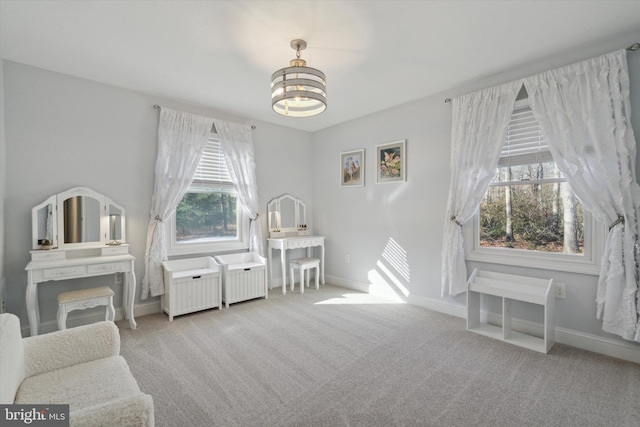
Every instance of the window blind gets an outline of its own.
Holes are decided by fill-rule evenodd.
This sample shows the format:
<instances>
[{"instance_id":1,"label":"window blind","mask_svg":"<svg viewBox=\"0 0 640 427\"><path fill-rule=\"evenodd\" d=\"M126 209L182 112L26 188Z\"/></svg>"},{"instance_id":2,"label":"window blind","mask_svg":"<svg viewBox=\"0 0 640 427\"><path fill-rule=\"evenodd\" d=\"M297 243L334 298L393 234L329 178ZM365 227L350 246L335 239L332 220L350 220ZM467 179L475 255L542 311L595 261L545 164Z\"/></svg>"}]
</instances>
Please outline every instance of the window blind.
<instances>
[{"instance_id":1,"label":"window blind","mask_svg":"<svg viewBox=\"0 0 640 427\"><path fill-rule=\"evenodd\" d=\"M205 148L201 159L197 167L191 186L191 190L214 190L226 188L233 188L233 184L231 180L220 142L217 138L211 137L208 142Z\"/></svg>"},{"instance_id":2,"label":"window blind","mask_svg":"<svg viewBox=\"0 0 640 427\"><path fill-rule=\"evenodd\" d=\"M501 153L498 165L499 167L510 166L514 166L527 164L553 162L553 159L539 123L535 118L527 100L516 102L513 112L506 131L505 141Z\"/></svg>"}]
</instances>

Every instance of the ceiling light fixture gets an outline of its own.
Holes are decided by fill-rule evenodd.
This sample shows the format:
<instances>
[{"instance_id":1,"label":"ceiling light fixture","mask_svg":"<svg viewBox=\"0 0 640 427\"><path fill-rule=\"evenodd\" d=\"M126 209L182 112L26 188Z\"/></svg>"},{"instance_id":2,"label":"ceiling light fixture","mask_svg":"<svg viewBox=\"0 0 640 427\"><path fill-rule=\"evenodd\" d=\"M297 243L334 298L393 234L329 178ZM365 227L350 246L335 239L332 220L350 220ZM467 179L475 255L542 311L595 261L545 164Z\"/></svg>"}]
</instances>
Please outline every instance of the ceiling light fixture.
<instances>
[{"instance_id":1,"label":"ceiling light fixture","mask_svg":"<svg viewBox=\"0 0 640 427\"><path fill-rule=\"evenodd\" d=\"M321 113L326 110L326 78L323 72L306 66L306 61L300 58L300 52L308 46L304 40L296 39L291 41L290 45L296 52L296 58L290 61L290 66L274 72L271 79L272 107L275 112L282 115L293 117L310 117Z\"/></svg>"}]
</instances>

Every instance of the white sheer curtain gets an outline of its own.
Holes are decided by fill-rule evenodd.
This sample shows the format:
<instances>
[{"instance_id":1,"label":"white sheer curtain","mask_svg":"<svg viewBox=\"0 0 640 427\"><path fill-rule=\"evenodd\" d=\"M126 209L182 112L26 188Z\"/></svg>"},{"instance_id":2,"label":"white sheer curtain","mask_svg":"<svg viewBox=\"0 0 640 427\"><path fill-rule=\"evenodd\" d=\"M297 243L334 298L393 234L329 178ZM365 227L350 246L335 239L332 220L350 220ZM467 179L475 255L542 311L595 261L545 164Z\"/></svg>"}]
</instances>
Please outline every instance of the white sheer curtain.
<instances>
[{"instance_id":1,"label":"white sheer curtain","mask_svg":"<svg viewBox=\"0 0 640 427\"><path fill-rule=\"evenodd\" d=\"M637 211L640 199L640 187L636 181L635 169L636 145L630 124L629 79L625 51L621 50L524 79L534 115L540 123L555 161L585 208L597 219L610 226L602 260L596 299L598 318L602 318L604 331L619 335L626 339L638 341L636 297L637 285L635 248L638 237Z\"/></svg>"},{"instance_id":2,"label":"white sheer curtain","mask_svg":"<svg viewBox=\"0 0 640 427\"><path fill-rule=\"evenodd\" d=\"M158 152L155 170L155 185L150 214L150 222L148 227L145 257L145 274L143 280L141 299L146 299L150 296L158 296L164 293L162 262L167 259L167 251L163 221L171 215L184 195L191 183L196 169L212 129L213 119L183 112L162 108L160 114L158 133Z\"/></svg>"},{"instance_id":3,"label":"white sheer curtain","mask_svg":"<svg viewBox=\"0 0 640 427\"><path fill-rule=\"evenodd\" d=\"M451 181L444 230L442 256L443 260L442 279L442 296L457 295L466 290L466 271L462 225L474 216L494 174L504 140L506 129L511 116L517 94L522 85L522 82L513 82L472 93L453 99L451 170Z\"/></svg>"},{"instance_id":4,"label":"white sheer curtain","mask_svg":"<svg viewBox=\"0 0 640 427\"><path fill-rule=\"evenodd\" d=\"M254 150L250 126L217 119L214 119L215 129L219 136L231 179L234 184L244 212L250 219L250 242L249 250L263 255L262 235L258 219L258 198L257 183L255 172Z\"/></svg>"}]
</instances>

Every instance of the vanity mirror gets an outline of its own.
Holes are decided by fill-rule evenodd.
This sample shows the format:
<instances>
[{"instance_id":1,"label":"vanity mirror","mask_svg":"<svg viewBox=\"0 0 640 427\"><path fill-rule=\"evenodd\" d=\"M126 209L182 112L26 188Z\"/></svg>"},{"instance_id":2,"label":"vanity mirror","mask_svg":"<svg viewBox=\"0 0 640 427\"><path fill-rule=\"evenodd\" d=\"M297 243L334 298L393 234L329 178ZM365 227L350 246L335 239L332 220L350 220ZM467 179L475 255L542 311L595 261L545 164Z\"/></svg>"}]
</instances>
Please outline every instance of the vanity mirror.
<instances>
[{"instance_id":1,"label":"vanity mirror","mask_svg":"<svg viewBox=\"0 0 640 427\"><path fill-rule=\"evenodd\" d=\"M74 243L88 243L100 241L100 218L101 210L100 201L92 197L84 196L73 196L63 200L62 228L65 244Z\"/></svg>"},{"instance_id":2,"label":"vanity mirror","mask_svg":"<svg viewBox=\"0 0 640 427\"><path fill-rule=\"evenodd\" d=\"M50 249L57 246L57 233L53 230L57 224L56 195L50 197L42 203L32 209L32 249Z\"/></svg>"},{"instance_id":3,"label":"vanity mirror","mask_svg":"<svg viewBox=\"0 0 640 427\"><path fill-rule=\"evenodd\" d=\"M123 207L117 204L107 197L88 188L82 187L76 187L52 196L32 209L32 249L66 249L96 247L108 244L119 244L125 242L125 211Z\"/></svg>"},{"instance_id":4,"label":"vanity mirror","mask_svg":"<svg viewBox=\"0 0 640 427\"><path fill-rule=\"evenodd\" d=\"M303 201L289 194L285 194L277 198L272 199L268 204L268 220L269 234L270 238L307 235L309 234L306 223L306 206Z\"/></svg>"}]
</instances>

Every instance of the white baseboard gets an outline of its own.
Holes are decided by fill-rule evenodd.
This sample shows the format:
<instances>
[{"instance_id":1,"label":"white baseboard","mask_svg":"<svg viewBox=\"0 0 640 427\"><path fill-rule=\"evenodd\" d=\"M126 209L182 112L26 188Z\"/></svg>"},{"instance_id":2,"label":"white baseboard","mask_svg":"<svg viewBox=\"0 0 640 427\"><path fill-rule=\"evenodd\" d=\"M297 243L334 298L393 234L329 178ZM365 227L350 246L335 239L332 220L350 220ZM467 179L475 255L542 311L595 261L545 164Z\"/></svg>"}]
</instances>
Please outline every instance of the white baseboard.
<instances>
[{"instance_id":1,"label":"white baseboard","mask_svg":"<svg viewBox=\"0 0 640 427\"><path fill-rule=\"evenodd\" d=\"M66 324L67 328L71 328L104 320L105 318L104 312L102 313L97 313L85 314L83 310L68 316ZM58 330L57 319L40 322L38 330L39 335L56 331ZM116 321L124 319L124 312L122 308L116 308L115 313L115 319ZM30 336L30 329L28 324L21 324L22 336Z\"/></svg>"},{"instance_id":2,"label":"white baseboard","mask_svg":"<svg viewBox=\"0 0 640 427\"><path fill-rule=\"evenodd\" d=\"M67 317L67 328L75 327L104 320L104 314L96 313L84 314L81 310ZM160 313L161 309L160 299L142 303L134 306L134 318L140 317L146 315ZM39 328L39 334L43 334L52 332L58 330L57 320L48 320L50 321L41 322ZM116 308L115 313L115 320L118 321L124 319L124 310L121 308ZM30 336L30 329L28 325L21 325L22 336Z\"/></svg>"},{"instance_id":3,"label":"white baseboard","mask_svg":"<svg viewBox=\"0 0 640 427\"><path fill-rule=\"evenodd\" d=\"M630 342L625 342L610 338L598 336L560 327L555 327L555 342L604 355L640 364L640 345ZM466 306L454 305L440 300L436 300L420 296L400 296L394 293L394 298L400 298L409 304L456 317L466 319ZM327 276L325 280L334 285L366 293L373 293L370 284L341 278L334 276ZM512 327L516 330L533 335L542 336L543 324L512 318ZM500 324L502 316L495 314L489 314L488 320L493 323Z\"/></svg>"},{"instance_id":4,"label":"white baseboard","mask_svg":"<svg viewBox=\"0 0 640 427\"><path fill-rule=\"evenodd\" d=\"M150 314L156 314L162 312L161 303L160 297L156 299L149 301L145 301L144 303L138 304L134 306L134 317L139 317Z\"/></svg>"},{"instance_id":5,"label":"white baseboard","mask_svg":"<svg viewBox=\"0 0 640 427\"><path fill-rule=\"evenodd\" d=\"M341 278L334 276L326 276L326 280L331 284L360 292L369 293L381 296L388 295L394 299L400 299L406 303L428 309L434 311L462 318L466 318L466 306L457 306L440 301L420 296L411 295L407 296L392 292L377 292L371 284Z\"/></svg>"},{"instance_id":6,"label":"white baseboard","mask_svg":"<svg viewBox=\"0 0 640 427\"><path fill-rule=\"evenodd\" d=\"M325 275L325 281L330 284L349 289L355 290L360 292L369 293L370 284L366 283L360 282L342 278L335 276Z\"/></svg>"},{"instance_id":7,"label":"white baseboard","mask_svg":"<svg viewBox=\"0 0 640 427\"><path fill-rule=\"evenodd\" d=\"M640 346L631 342L624 342L608 338L583 333L578 331L557 327L555 329L555 338L557 342L578 348L609 356L620 359L640 364Z\"/></svg>"}]
</instances>

